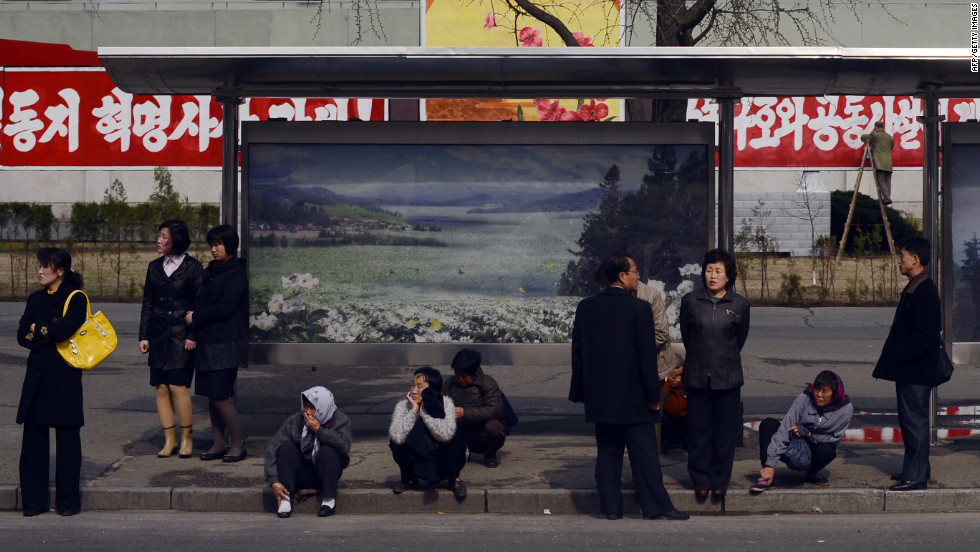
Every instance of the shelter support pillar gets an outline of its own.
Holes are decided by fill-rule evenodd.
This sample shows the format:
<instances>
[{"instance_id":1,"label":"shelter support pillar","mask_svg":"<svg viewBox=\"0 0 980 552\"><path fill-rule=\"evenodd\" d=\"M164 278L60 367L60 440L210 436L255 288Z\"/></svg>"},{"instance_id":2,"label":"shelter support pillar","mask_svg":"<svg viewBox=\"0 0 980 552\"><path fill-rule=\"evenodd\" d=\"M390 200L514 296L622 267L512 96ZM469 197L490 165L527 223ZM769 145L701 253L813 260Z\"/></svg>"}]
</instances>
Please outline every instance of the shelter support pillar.
<instances>
[{"instance_id":1,"label":"shelter support pillar","mask_svg":"<svg viewBox=\"0 0 980 552\"><path fill-rule=\"evenodd\" d=\"M717 246L731 253L734 247L734 211L733 207L734 181L734 113L735 98L717 98L719 107L718 150L719 155L718 190Z\"/></svg>"},{"instance_id":2,"label":"shelter support pillar","mask_svg":"<svg viewBox=\"0 0 980 552\"><path fill-rule=\"evenodd\" d=\"M918 119L923 125L923 211L922 225L924 236L929 242L931 253L927 268L930 277L935 282L940 282L939 261L943 257L939 250L941 231L939 213L939 166L940 122L945 118L939 115L939 103L936 94L928 93L923 96L923 116ZM938 444L937 431L938 388L933 388L930 398L930 440L933 445ZM948 291L940 288L941 297Z\"/></svg>"},{"instance_id":3,"label":"shelter support pillar","mask_svg":"<svg viewBox=\"0 0 980 552\"><path fill-rule=\"evenodd\" d=\"M222 156L222 182L220 212L221 223L230 225L238 229L240 236L243 232L238 228L239 216L238 157L239 150L238 135L239 120L238 107L244 101L239 97L222 97L218 99L222 106L223 121L222 126L223 147Z\"/></svg>"}]
</instances>

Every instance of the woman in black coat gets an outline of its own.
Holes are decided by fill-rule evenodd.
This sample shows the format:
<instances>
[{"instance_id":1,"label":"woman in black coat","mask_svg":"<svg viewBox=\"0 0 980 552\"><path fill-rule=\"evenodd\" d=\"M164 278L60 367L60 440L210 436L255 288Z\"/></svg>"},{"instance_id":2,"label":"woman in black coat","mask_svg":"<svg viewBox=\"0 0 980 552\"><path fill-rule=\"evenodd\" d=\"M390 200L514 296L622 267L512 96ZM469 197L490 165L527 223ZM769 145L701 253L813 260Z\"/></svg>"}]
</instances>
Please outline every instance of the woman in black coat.
<instances>
[{"instance_id":1,"label":"woman in black coat","mask_svg":"<svg viewBox=\"0 0 980 552\"><path fill-rule=\"evenodd\" d=\"M750 319L750 306L748 301L734 291L737 273L734 257L724 249L714 249L706 252L702 266L703 288L687 293L682 300L679 319L686 356L682 379L687 391L688 409L688 471L694 485L697 499L705 499L709 493L719 498L725 496L730 481L736 447L742 430L739 417L740 389L744 382L740 353L748 335Z\"/></svg>"},{"instance_id":2,"label":"woman in black coat","mask_svg":"<svg viewBox=\"0 0 980 552\"><path fill-rule=\"evenodd\" d=\"M174 423L175 409L181 429L179 452L180 458L189 458L193 452L192 421L192 405L187 389L195 373L193 352L196 346L194 331L186 325L185 314L194 309L203 278L203 267L199 261L186 253L191 241L185 221L170 218L158 226L157 250L162 256L149 263L146 276L139 329L139 349L142 354L149 353L150 385L155 387L157 410L165 438L165 442L157 457L171 457L178 448Z\"/></svg>"},{"instance_id":3,"label":"woman in black coat","mask_svg":"<svg viewBox=\"0 0 980 552\"><path fill-rule=\"evenodd\" d=\"M65 313L65 304L70 292L82 288L82 277L71 270L71 256L67 251L57 248L42 248L36 253L39 264L39 282L44 288L29 295L17 332L18 344L30 350L16 421L24 426L23 440L19 466L22 508L24 516L33 516L49 511L49 479L50 429L55 427L56 443L56 510L60 515L69 516L80 512L80 484L81 454L80 427L84 424L83 411L82 372L70 366L57 352L56 343L68 340L84 322L88 312L86 299L81 293L73 296Z\"/></svg>"},{"instance_id":4,"label":"woman in black coat","mask_svg":"<svg viewBox=\"0 0 980 552\"><path fill-rule=\"evenodd\" d=\"M197 300L196 310L188 312L185 318L187 324L192 325L197 338L195 394L209 398L209 412L214 441L210 449L200 455L202 460L215 460L221 457L224 462L237 462L246 458L239 417L230 399L233 395L238 368L247 366L248 338L248 284L246 262L236 256L239 240L237 232L230 225L219 225L208 231L207 238L214 259L204 271L204 278ZM226 428L230 434L231 446L226 448L224 435Z\"/></svg>"}]
</instances>

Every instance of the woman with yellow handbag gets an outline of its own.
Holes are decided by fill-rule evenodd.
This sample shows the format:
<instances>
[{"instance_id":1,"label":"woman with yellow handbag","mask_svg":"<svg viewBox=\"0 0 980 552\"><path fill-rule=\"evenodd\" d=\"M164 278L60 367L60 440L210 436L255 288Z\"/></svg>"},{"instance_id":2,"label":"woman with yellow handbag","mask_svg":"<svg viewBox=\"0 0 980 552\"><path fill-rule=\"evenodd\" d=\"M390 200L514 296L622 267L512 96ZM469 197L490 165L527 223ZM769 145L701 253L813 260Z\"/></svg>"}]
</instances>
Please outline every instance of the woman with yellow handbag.
<instances>
[{"instance_id":1,"label":"woman with yellow handbag","mask_svg":"<svg viewBox=\"0 0 980 552\"><path fill-rule=\"evenodd\" d=\"M81 454L80 427L84 425L83 410L82 372L70 366L57 352L56 343L69 339L85 321L88 311L86 296L80 293L73 297L65 309L65 303L70 293L82 287L82 277L71 270L72 256L62 248L40 248L36 255L39 262L39 282L44 288L29 295L16 337L19 344L30 350L16 421L24 427L19 469L23 514L28 517L47 512L49 508L48 476L50 447L50 429L54 427L56 438L56 509L60 515L69 516L80 512L80 486Z\"/></svg>"}]
</instances>

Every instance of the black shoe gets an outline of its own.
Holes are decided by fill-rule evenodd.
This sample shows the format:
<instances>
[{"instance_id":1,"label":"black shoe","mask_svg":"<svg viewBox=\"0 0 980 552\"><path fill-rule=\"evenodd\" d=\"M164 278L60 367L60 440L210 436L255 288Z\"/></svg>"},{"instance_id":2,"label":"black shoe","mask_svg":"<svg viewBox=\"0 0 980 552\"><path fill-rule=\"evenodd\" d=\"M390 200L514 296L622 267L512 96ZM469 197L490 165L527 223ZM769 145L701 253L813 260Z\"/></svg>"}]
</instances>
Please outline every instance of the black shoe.
<instances>
[{"instance_id":1,"label":"black shoe","mask_svg":"<svg viewBox=\"0 0 980 552\"><path fill-rule=\"evenodd\" d=\"M57 513L62 516L68 517L73 516L79 513L77 510L71 509L67 509L65 510L59 510Z\"/></svg>"},{"instance_id":2,"label":"black shoe","mask_svg":"<svg viewBox=\"0 0 980 552\"><path fill-rule=\"evenodd\" d=\"M727 484L714 484L712 488L711 492L713 496L718 498L725 497L727 492Z\"/></svg>"},{"instance_id":3,"label":"black shoe","mask_svg":"<svg viewBox=\"0 0 980 552\"><path fill-rule=\"evenodd\" d=\"M283 519L290 518L291 516L291 511L289 512L277 512L277 517Z\"/></svg>"},{"instance_id":4,"label":"black shoe","mask_svg":"<svg viewBox=\"0 0 980 552\"><path fill-rule=\"evenodd\" d=\"M690 515L684 512L674 509L673 509L653 517L650 519L661 520L659 519L672 520L688 520L690 517Z\"/></svg>"},{"instance_id":5,"label":"black shoe","mask_svg":"<svg viewBox=\"0 0 980 552\"><path fill-rule=\"evenodd\" d=\"M318 517L329 517L335 514L335 508L322 504L318 511Z\"/></svg>"},{"instance_id":6,"label":"black shoe","mask_svg":"<svg viewBox=\"0 0 980 552\"><path fill-rule=\"evenodd\" d=\"M453 494L457 498L465 498L467 494L467 490L465 484L460 480L458 479L450 483L450 488Z\"/></svg>"},{"instance_id":7,"label":"black shoe","mask_svg":"<svg viewBox=\"0 0 980 552\"><path fill-rule=\"evenodd\" d=\"M487 468L495 468L499 466L499 461L496 453L485 456L484 462Z\"/></svg>"},{"instance_id":8,"label":"black shoe","mask_svg":"<svg viewBox=\"0 0 980 552\"><path fill-rule=\"evenodd\" d=\"M622 515L620 514L615 514L609 513L611 514L606 514L606 519L609 520L617 520L622 519Z\"/></svg>"},{"instance_id":9,"label":"black shoe","mask_svg":"<svg viewBox=\"0 0 980 552\"><path fill-rule=\"evenodd\" d=\"M708 497L711 486L706 484L700 484L695 486L695 495L697 499L704 499Z\"/></svg>"},{"instance_id":10,"label":"black shoe","mask_svg":"<svg viewBox=\"0 0 980 552\"><path fill-rule=\"evenodd\" d=\"M887 200L883 201L883 203L884 206L888 206L892 205L893 202L890 200Z\"/></svg>"},{"instance_id":11,"label":"black shoe","mask_svg":"<svg viewBox=\"0 0 980 552\"><path fill-rule=\"evenodd\" d=\"M218 452L207 452L201 453L200 458L203 461L211 461L221 459L224 457L228 450L229 449L225 449Z\"/></svg>"},{"instance_id":12,"label":"black shoe","mask_svg":"<svg viewBox=\"0 0 980 552\"><path fill-rule=\"evenodd\" d=\"M48 512L50 510L24 510L23 512L23 516L26 517L32 517L40 515Z\"/></svg>"},{"instance_id":13,"label":"black shoe","mask_svg":"<svg viewBox=\"0 0 980 552\"><path fill-rule=\"evenodd\" d=\"M891 480L896 481L902 481L903 479L903 474L901 473L895 473L897 474L893 474L890 476Z\"/></svg>"},{"instance_id":14,"label":"black shoe","mask_svg":"<svg viewBox=\"0 0 980 552\"><path fill-rule=\"evenodd\" d=\"M247 458L247 452L244 448L241 453L237 455L224 455L222 459L224 463L232 463L241 461Z\"/></svg>"},{"instance_id":15,"label":"black shoe","mask_svg":"<svg viewBox=\"0 0 980 552\"><path fill-rule=\"evenodd\" d=\"M896 484L889 487L889 490L894 491L902 491L923 490L927 490L927 483L923 481L901 481Z\"/></svg>"},{"instance_id":16,"label":"black shoe","mask_svg":"<svg viewBox=\"0 0 980 552\"><path fill-rule=\"evenodd\" d=\"M409 490L417 488L417 483L413 482L397 482L393 487L393 494L401 494Z\"/></svg>"}]
</instances>

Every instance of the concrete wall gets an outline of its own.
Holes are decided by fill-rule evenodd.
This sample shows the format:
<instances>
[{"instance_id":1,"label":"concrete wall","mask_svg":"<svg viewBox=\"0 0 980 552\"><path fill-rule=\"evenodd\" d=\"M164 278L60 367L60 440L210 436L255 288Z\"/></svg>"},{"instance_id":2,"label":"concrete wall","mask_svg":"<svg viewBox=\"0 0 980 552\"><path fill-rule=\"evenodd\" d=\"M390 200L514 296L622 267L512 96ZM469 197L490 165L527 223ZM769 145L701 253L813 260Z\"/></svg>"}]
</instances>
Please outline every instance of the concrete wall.
<instances>
[{"instance_id":1,"label":"concrete wall","mask_svg":"<svg viewBox=\"0 0 980 552\"><path fill-rule=\"evenodd\" d=\"M826 7L828 16L823 19L826 30L811 27L810 31L815 40L806 41L795 29L792 22L785 16L781 19L779 27L788 40L788 44L778 42L770 37L768 44L761 41L754 45L789 46L819 45L857 47L967 47L969 43L969 2L954 0L923 1L907 0L886 0L861 3L856 1L851 7L844 1L834 2L813 0L808 2L781 2L785 8L807 5L818 12ZM640 22L633 26L629 44L633 46L649 46L655 44L654 35L648 22L641 18ZM717 29L698 44L703 46L734 45L722 42L722 29Z\"/></svg>"},{"instance_id":2,"label":"concrete wall","mask_svg":"<svg viewBox=\"0 0 980 552\"><path fill-rule=\"evenodd\" d=\"M744 224L753 229L758 226L764 227L778 241L777 252L787 252L794 256L806 256L810 255L815 238L830 234L830 193L823 185L820 171L804 171L798 181L797 189L791 192L771 192L735 193L733 206L735 231L736 235Z\"/></svg>"},{"instance_id":3,"label":"concrete wall","mask_svg":"<svg viewBox=\"0 0 980 552\"><path fill-rule=\"evenodd\" d=\"M361 18L361 31L351 2L332 1L332 7L324 9L318 30L315 22L316 8L306 2L189 2L185 0L166 2L131 2L126 4L95 2L98 12L86 9L78 2L0 2L0 36L6 39L64 43L80 50L94 50L102 46L345 46L357 43L363 46L419 46L420 13L418 1L394 0L370 2L378 8Z\"/></svg>"},{"instance_id":4,"label":"concrete wall","mask_svg":"<svg viewBox=\"0 0 980 552\"><path fill-rule=\"evenodd\" d=\"M15 201L51 204L54 216L64 221L70 217L72 205L77 202L100 202L110 184L116 179L122 181L129 203L146 202L156 188L152 168L135 167L131 169L114 169L106 170L84 169L48 170L20 170L7 168L0 171L0 188L2 201ZM189 202L195 204L206 203L219 204L221 191L221 168L170 168L174 188L182 196L186 196Z\"/></svg>"}]
</instances>

